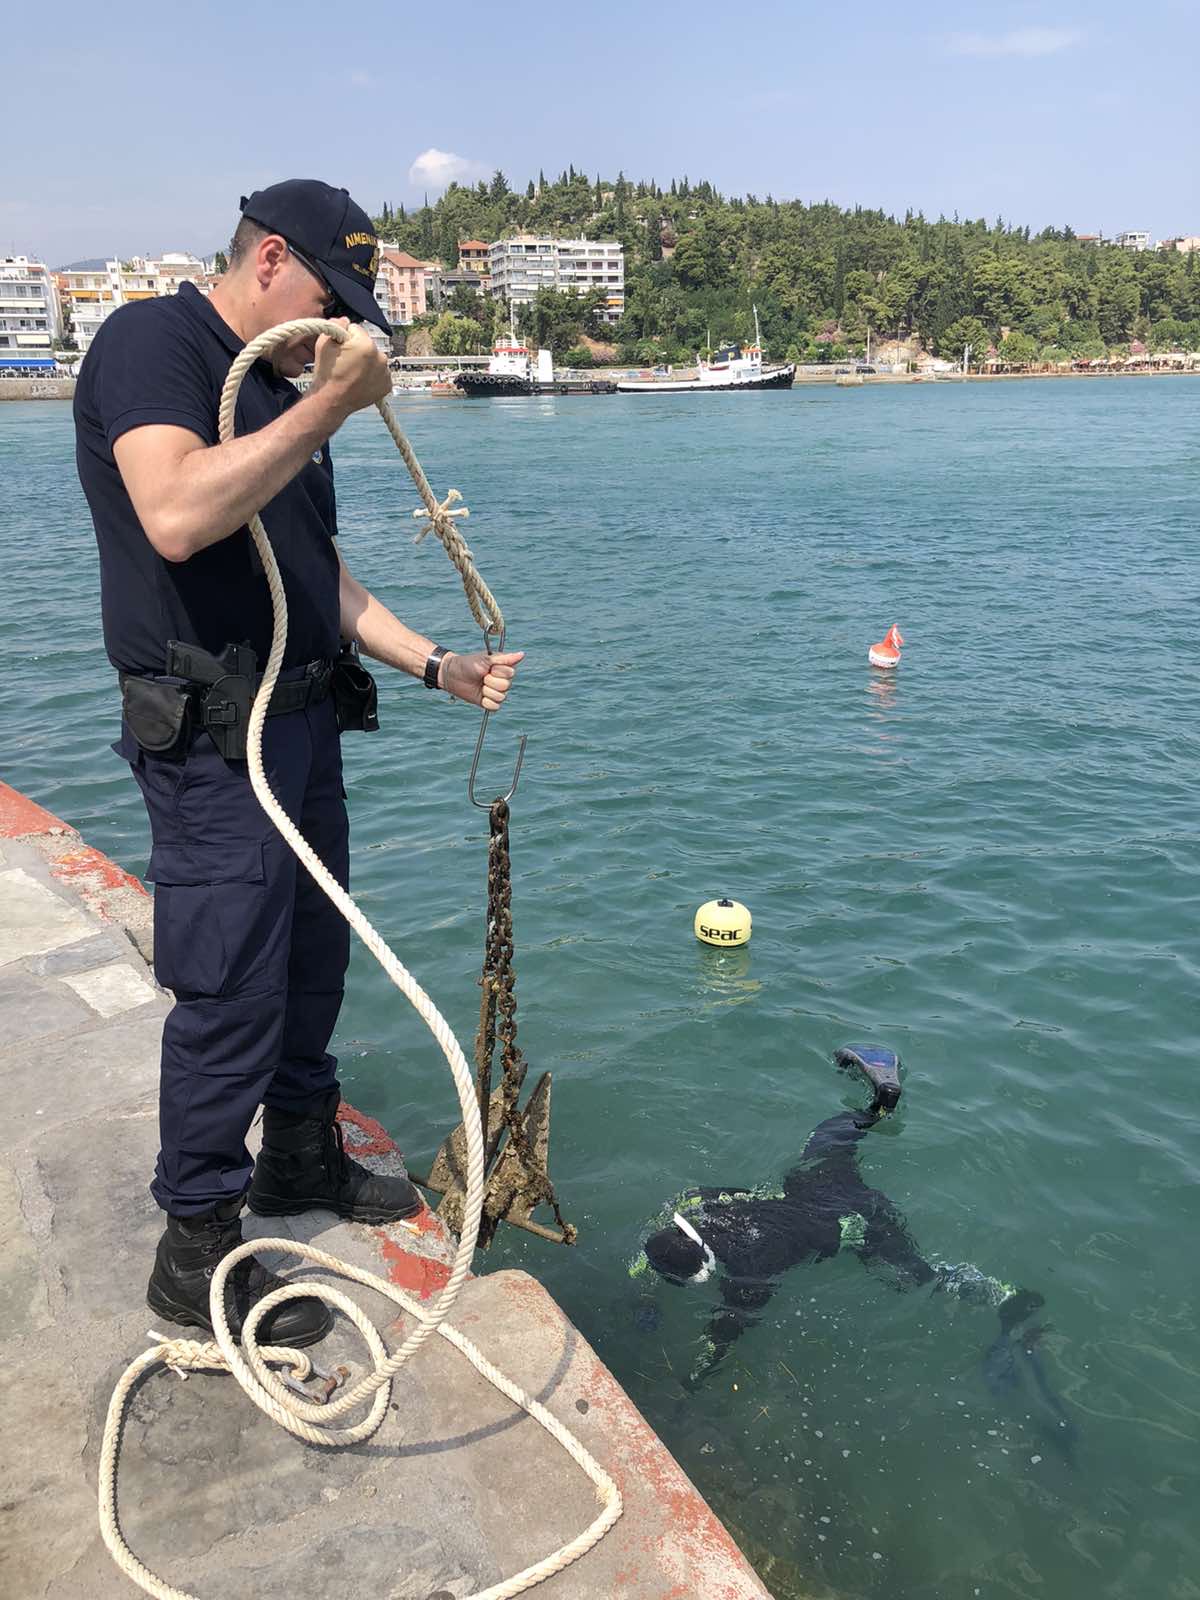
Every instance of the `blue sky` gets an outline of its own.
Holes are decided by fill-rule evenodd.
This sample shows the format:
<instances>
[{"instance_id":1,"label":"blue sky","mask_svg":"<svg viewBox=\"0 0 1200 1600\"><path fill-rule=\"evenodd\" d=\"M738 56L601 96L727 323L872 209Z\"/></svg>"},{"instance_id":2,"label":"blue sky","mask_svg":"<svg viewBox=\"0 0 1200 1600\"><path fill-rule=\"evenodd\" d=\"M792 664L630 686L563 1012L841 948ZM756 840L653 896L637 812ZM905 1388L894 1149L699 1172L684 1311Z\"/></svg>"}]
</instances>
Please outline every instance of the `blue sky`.
<instances>
[{"instance_id":1,"label":"blue sky","mask_svg":"<svg viewBox=\"0 0 1200 1600\"><path fill-rule=\"evenodd\" d=\"M372 212L385 200L413 205L453 175L469 181L500 166L513 184L569 164L607 176L709 178L724 192L994 218L1094 232L1200 233L1200 118L1196 90L1200 21L1199 0L1066 0L1053 4L821 5L608 0L602 5L386 4L375 7L245 0L100 11L66 0L6 64L4 122L23 152L0 176L0 252L30 252L51 261L179 248L208 252L228 239L241 193L288 176L315 176L347 187Z\"/></svg>"}]
</instances>

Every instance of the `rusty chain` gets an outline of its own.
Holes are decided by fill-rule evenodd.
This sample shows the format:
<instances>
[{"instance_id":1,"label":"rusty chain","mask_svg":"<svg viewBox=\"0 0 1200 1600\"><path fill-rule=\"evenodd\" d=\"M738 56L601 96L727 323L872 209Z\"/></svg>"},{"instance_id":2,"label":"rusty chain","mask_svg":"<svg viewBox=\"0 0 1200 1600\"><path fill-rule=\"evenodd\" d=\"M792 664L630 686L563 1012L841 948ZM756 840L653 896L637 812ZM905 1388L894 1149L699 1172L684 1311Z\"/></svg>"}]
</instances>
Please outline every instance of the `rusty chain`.
<instances>
[{"instance_id":1,"label":"rusty chain","mask_svg":"<svg viewBox=\"0 0 1200 1600\"><path fill-rule=\"evenodd\" d=\"M485 1162L492 1160L505 1129L516 1148L523 1172L523 1195L529 1206L544 1202L551 1207L565 1242L574 1242L576 1230L564 1220L548 1172L540 1165L525 1128L517 1100L529 1067L517 1042L513 927L511 909L511 867L508 830L509 810L506 802L498 799L489 809L488 900L484 961L480 979L482 990L479 1030L476 1041L477 1090L485 1141L489 1131L488 1115L495 1048L499 1040L502 1077L502 1120L485 1151ZM481 1224L480 1243L489 1244L497 1223L485 1215Z\"/></svg>"}]
</instances>

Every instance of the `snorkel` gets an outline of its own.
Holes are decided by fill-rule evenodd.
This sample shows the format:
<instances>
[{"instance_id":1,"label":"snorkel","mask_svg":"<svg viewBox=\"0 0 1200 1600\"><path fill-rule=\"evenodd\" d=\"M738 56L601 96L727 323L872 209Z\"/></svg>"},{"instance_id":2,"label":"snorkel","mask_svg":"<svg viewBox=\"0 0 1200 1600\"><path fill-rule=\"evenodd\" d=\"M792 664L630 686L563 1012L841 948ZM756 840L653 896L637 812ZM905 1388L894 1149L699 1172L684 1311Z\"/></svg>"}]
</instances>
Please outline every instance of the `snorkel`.
<instances>
[{"instance_id":1,"label":"snorkel","mask_svg":"<svg viewBox=\"0 0 1200 1600\"><path fill-rule=\"evenodd\" d=\"M679 1229L703 1251L703 1263L699 1271L684 1280L686 1283L701 1284L707 1281L716 1265L716 1260L713 1252L693 1225L684 1218L679 1212L675 1211L672 1217L673 1224Z\"/></svg>"},{"instance_id":2,"label":"snorkel","mask_svg":"<svg viewBox=\"0 0 1200 1600\"><path fill-rule=\"evenodd\" d=\"M629 1276L637 1278L652 1266L657 1275L679 1285L704 1284L710 1277L718 1264L715 1255L695 1226L675 1209L669 1225L658 1230L645 1240L643 1247L629 1269Z\"/></svg>"}]
</instances>

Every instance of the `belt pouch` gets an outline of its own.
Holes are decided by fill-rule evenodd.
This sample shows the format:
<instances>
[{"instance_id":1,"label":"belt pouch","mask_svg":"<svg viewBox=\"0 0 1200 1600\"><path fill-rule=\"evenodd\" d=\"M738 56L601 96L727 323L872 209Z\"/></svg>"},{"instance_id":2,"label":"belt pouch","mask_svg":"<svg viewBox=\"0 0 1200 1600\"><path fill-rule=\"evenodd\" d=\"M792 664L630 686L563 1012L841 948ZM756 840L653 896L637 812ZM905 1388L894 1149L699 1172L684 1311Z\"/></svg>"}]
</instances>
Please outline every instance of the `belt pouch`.
<instances>
[{"instance_id":1,"label":"belt pouch","mask_svg":"<svg viewBox=\"0 0 1200 1600\"><path fill-rule=\"evenodd\" d=\"M183 687L129 674L121 682L123 716L141 750L168 758L178 758L185 753L190 743L192 728L192 698Z\"/></svg>"},{"instance_id":2,"label":"belt pouch","mask_svg":"<svg viewBox=\"0 0 1200 1600\"><path fill-rule=\"evenodd\" d=\"M334 699L338 731L377 731L379 727L377 707L377 686L375 680L362 664L354 647L348 645L339 655L332 666L331 689Z\"/></svg>"}]
</instances>

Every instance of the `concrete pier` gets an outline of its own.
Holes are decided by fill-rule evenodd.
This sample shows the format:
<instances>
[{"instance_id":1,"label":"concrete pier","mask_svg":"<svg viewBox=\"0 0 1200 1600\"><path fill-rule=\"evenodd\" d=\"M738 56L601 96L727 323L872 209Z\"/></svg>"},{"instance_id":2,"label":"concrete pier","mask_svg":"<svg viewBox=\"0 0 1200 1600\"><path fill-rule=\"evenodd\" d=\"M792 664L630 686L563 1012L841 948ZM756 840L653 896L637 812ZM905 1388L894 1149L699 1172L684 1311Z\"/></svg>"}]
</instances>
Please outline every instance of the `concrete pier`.
<instances>
[{"instance_id":1,"label":"concrete pier","mask_svg":"<svg viewBox=\"0 0 1200 1600\"><path fill-rule=\"evenodd\" d=\"M0 1594L8 1600L108 1600L138 1592L109 1559L96 1524L96 1470L105 1412L116 1378L157 1328L143 1295L162 1219L146 1190L156 1148L156 1089L160 1027L171 1002L149 973L150 902L139 884L50 814L0 783L0 1149L0 1392L6 1445L0 1463ZM360 1446L334 1450L303 1445L259 1413L228 1375L179 1377L159 1368L138 1388L126 1421L119 1486L121 1525L136 1554L160 1577L199 1596L235 1600L274 1595L446 1600L491 1586L565 1543L592 1521L599 1507L589 1481L549 1435L478 1375L446 1341L434 1336L394 1380L390 1412L378 1434ZM597 1548L533 1592L548 1599L759 1600L768 1595L731 1539L595 1353L539 1284L523 1272L501 1271L467 1281L451 1318L496 1364L561 1419L620 1484L626 1513ZM451 1245L429 1212L413 1227L371 1228L314 1213L285 1225L246 1216L246 1236L285 1233L368 1268L426 1299L446 1281ZM343 1106L345 1139L360 1160L385 1166L398 1158L388 1133L363 1113ZM362 1373L365 1352L343 1318L313 1356ZM402 1334L390 1301L354 1289L395 1350Z\"/></svg>"}]
</instances>

